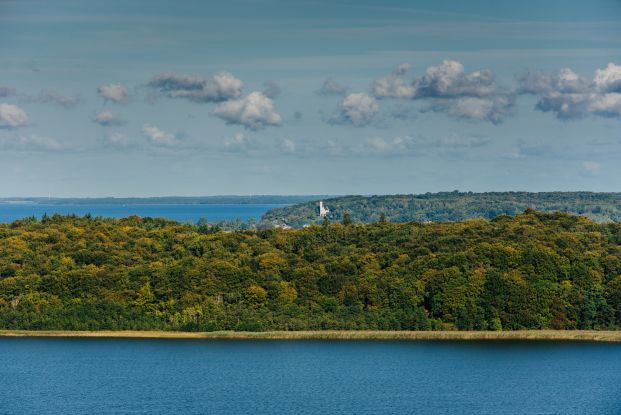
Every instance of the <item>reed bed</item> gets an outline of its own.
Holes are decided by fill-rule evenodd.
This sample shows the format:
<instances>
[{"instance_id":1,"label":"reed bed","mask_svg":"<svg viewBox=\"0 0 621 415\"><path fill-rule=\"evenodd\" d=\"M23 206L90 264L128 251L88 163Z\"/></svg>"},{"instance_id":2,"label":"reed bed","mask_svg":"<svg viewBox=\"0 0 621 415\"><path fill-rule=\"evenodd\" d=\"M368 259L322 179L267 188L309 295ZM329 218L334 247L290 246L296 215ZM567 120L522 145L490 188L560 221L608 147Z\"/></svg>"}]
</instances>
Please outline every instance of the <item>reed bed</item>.
<instances>
[{"instance_id":1,"label":"reed bed","mask_svg":"<svg viewBox=\"0 0 621 415\"><path fill-rule=\"evenodd\" d=\"M339 331L335 330L315 331L281 331L247 332L226 331L204 332L143 331L40 331L18 330L0 330L0 336L9 337L82 337L105 338L144 338L163 339L260 340L400 340L405 341L428 340L453 341L509 340L558 341L582 341L621 342L621 331L569 330L534 330L512 331Z\"/></svg>"}]
</instances>

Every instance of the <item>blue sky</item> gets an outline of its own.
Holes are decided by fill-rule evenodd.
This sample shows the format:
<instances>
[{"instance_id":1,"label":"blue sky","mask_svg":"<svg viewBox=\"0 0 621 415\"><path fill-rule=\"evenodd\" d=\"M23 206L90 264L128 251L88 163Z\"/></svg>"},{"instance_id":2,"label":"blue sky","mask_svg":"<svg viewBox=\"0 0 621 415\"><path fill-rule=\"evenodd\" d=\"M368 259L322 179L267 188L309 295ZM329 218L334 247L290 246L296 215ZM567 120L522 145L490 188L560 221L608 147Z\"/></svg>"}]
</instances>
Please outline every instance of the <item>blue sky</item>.
<instances>
[{"instance_id":1,"label":"blue sky","mask_svg":"<svg viewBox=\"0 0 621 415\"><path fill-rule=\"evenodd\" d=\"M300 1L24 0L0 0L0 196L128 196L243 194L363 194L416 193L459 189L465 191L518 190L573 190L620 191L621 179L621 2L609 0L581 1Z\"/></svg>"}]
</instances>

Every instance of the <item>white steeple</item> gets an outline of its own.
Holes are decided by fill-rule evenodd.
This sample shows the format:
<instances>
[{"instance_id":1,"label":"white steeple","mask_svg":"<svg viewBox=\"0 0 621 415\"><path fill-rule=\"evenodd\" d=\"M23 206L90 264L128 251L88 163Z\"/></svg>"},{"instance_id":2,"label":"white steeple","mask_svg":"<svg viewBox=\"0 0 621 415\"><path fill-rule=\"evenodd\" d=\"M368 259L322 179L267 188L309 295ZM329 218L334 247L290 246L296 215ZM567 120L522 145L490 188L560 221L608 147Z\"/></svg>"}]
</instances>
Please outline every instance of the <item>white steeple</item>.
<instances>
[{"instance_id":1,"label":"white steeple","mask_svg":"<svg viewBox=\"0 0 621 415\"><path fill-rule=\"evenodd\" d=\"M324 206L323 201L320 201L319 204L319 215L320 217L324 217L331 211L326 207Z\"/></svg>"}]
</instances>

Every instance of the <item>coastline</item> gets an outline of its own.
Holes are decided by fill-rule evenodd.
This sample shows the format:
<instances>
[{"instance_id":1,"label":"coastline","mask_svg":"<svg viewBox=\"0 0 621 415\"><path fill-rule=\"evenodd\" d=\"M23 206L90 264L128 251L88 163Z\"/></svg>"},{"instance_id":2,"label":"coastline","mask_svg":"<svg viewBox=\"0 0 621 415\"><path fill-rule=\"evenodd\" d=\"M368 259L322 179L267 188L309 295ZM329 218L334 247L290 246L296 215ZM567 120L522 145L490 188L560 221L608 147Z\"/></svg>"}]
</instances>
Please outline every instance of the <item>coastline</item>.
<instances>
[{"instance_id":1,"label":"coastline","mask_svg":"<svg viewBox=\"0 0 621 415\"><path fill-rule=\"evenodd\" d=\"M517 340L540 341L579 341L602 342L621 342L621 331L571 330L532 330L510 331L351 331L347 330L303 331L281 331L247 332L224 331L206 332L143 331L44 331L22 330L0 330L0 337L54 337L77 338L133 338L156 339L194 339L217 340L391 340L414 341L428 340L451 341L472 341L489 340L498 341Z\"/></svg>"}]
</instances>

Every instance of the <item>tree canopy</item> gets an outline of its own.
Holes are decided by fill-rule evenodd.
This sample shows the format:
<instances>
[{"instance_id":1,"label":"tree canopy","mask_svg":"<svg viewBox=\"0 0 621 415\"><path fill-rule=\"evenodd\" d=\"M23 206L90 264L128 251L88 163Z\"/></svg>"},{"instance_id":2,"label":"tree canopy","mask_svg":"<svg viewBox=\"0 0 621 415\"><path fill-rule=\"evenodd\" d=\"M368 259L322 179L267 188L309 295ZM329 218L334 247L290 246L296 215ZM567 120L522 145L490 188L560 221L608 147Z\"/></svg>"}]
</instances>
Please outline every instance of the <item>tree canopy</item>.
<instances>
[{"instance_id":1,"label":"tree canopy","mask_svg":"<svg viewBox=\"0 0 621 415\"><path fill-rule=\"evenodd\" d=\"M541 213L529 210L514 217L502 215L492 220L479 219L453 223L422 223L326 224L291 230L278 229L225 232L205 224L194 225L134 216L122 219L64 216L29 218L0 226L0 328L86 330L154 329L200 331L231 330L376 329L382 330L475 329L485 330L621 328L621 224L599 224L583 217L559 213Z\"/></svg>"}]
</instances>

